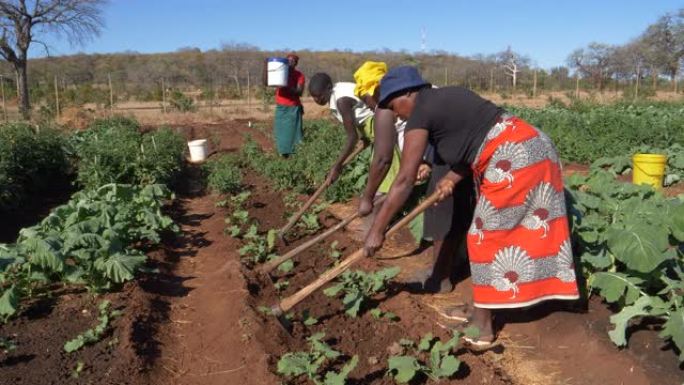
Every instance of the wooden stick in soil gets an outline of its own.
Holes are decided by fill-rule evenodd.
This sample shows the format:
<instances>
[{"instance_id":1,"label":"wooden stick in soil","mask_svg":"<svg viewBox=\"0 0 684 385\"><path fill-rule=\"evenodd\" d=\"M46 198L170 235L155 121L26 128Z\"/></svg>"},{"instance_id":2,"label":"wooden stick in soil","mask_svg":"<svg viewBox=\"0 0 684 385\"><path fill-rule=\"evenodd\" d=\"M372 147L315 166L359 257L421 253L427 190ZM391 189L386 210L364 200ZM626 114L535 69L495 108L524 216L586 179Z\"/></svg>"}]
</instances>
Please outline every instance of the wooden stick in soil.
<instances>
[{"instance_id":1,"label":"wooden stick in soil","mask_svg":"<svg viewBox=\"0 0 684 385\"><path fill-rule=\"evenodd\" d=\"M271 307L272 314L276 316L283 327L287 330L282 315L291 309L300 302L318 289L332 280L345 271L354 264L367 256L364 248L361 248L349 256L336 266L326 271L313 282L292 295L286 298ZM429 207L438 201L438 192L436 191L393 226L384 234L388 236L397 231L404 226Z\"/></svg>"},{"instance_id":2,"label":"wooden stick in soil","mask_svg":"<svg viewBox=\"0 0 684 385\"><path fill-rule=\"evenodd\" d=\"M324 182L314 193L305 204L301 207L299 211L290 218L285 226L278 230L278 238L284 242L285 242L285 235L296 223L301 217L318 198L331 184L330 178L326 178ZM343 166L347 165L352 160L365 148L363 145L356 148L347 158L344 162Z\"/></svg>"},{"instance_id":3,"label":"wooden stick in soil","mask_svg":"<svg viewBox=\"0 0 684 385\"><path fill-rule=\"evenodd\" d=\"M298 246L285 254L274 259L264 264L259 268L259 272L263 274L268 274L284 262L307 250L314 245L326 239L340 229L346 227L350 222L359 217L358 209L357 211L321 234ZM375 200L374 205L380 204L385 200L385 195Z\"/></svg>"}]
</instances>

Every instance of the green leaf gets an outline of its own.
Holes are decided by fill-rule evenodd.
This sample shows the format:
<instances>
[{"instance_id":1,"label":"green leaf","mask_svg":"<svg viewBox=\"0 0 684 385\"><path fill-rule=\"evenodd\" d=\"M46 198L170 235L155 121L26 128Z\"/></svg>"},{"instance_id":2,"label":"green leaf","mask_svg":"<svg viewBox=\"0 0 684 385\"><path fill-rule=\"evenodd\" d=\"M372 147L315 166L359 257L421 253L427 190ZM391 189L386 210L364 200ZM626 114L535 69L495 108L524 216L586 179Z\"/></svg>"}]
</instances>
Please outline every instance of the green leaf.
<instances>
[{"instance_id":1,"label":"green leaf","mask_svg":"<svg viewBox=\"0 0 684 385\"><path fill-rule=\"evenodd\" d=\"M311 345L313 351L317 352L329 359L333 359L339 357L341 353L333 349L322 340L325 336L325 333L320 332L313 335L307 339Z\"/></svg>"},{"instance_id":2,"label":"green leaf","mask_svg":"<svg viewBox=\"0 0 684 385\"><path fill-rule=\"evenodd\" d=\"M437 371L433 371L433 375L437 376L439 378L446 378L451 376L457 372L462 362L456 358L456 357L452 355L448 355L443 358L439 367Z\"/></svg>"},{"instance_id":3,"label":"green leaf","mask_svg":"<svg viewBox=\"0 0 684 385\"><path fill-rule=\"evenodd\" d=\"M331 371L327 372L325 376L324 385L344 385L349 374L357 365L359 358L355 354L349 362L347 362L339 373L336 373Z\"/></svg>"},{"instance_id":4,"label":"green leaf","mask_svg":"<svg viewBox=\"0 0 684 385\"><path fill-rule=\"evenodd\" d=\"M231 237L238 237L240 234L241 230L240 226L236 225L233 225L229 227L229 233Z\"/></svg>"},{"instance_id":5,"label":"green leaf","mask_svg":"<svg viewBox=\"0 0 684 385\"><path fill-rule=\"evenodd\" d=\"M418 345L418 350L423 351L427 351L429 350L433 340L434 340L434 337L432 333L427 333L426 335L422 337Z\"/></svg>"},{"instance_id":6,"label":"green leaf","mask_svg":"<svg viewBox=\"0 0 684 385\"><path fill-rule=\"evenodd\" d=\"M259 306L258 305L257 310L263 314L268 315L272 315L273 313L272 309L270 307L264 306Z\"/></svg>"},{"instance_id":7,"label":"green leaf","mask_svg":"<svg viewBox=\"0 0 684 385\"><path fill-rule=\"evenodd\" d=\"M408 383L416 374L421 368L421 366L415 357L411 356L393 356L388 359L388 369L396 381L400 383Z\"/></svg>"},{"instance_id":8,"label":"green leaf","mask_svg":"<svg viewBox=\"0 0 684 385\"><path fill-rule=\"evenodd\" d=\"M286 273L290 271L294 268L294 261L290 259L282 263L278 266L278 270L284 273Z\"/></svg>"},{"instance_id":9,"label":"green leaf","mask_svg":"<svg viewBox=\"0 0 684 385\"><path fill-rule=\"evenodd\" d=\"M586 252L583 253L580 258L581 258L582 262L587 263L595 269L607 269L613 265L613 260L607 255L606 250L602 250L594 255L594 253Z\"/></svg>"},{"instance_id":10,"label":"green leaf","mask_svg":"<svg viewBox=\"0 0 684 385\"><path fill-rule=\"evenodd\" d=\"M326 296L333 297L335 296L343 289L343 285L342 284L338 284L327 288L323 290L323 292Z\"/></svg>"},{"instance_id":11,"label":"green leaf","mask_svg":"<svg viewBox=\"0 0 684 385\"><path fill-rule=\"evenodd\" d=\"M22 245L30 256L29 261L34 264L48 270L58 272L62 271L64 267L63 256L57 251L60 249L59 242L53 238L40 238L40 236L36 236L27 239L22 242Z\"/></svg>"},{"instance_id":12,"label":"green leaf","mask_svg":"<svg viewBox=\"0 0 684 385\"><path fill-rule=\"evenodd\" d=\"M80 335L75 338L69 341L64 344L64 349L67 353L71 353L78 350L83 347L86 343L84 335Z\"/></svg>"},{"instance_id":13,"label":"green leaf","mask_svg":"<svg viewBox=\"0 0 684 385\"><path fill-rule=\"evenodd\" d=\"M623 230L613 228L608 231L607 236L608 246L617 259L626 264L628 268L644 273L648 273L656 269L662 262L666 260L664 253L668 246L667 233L659 232L652 227L644 224L637 224Z\"/></svg>"},{"instance_id":14,"label":"green leaf","mask_svg":"<svg viewBox=\"0 0 684 385\"><path fill-rule=\"evenodd\" d=\"M684 308L680 308L671 313L670 316L663 326L663 330L660 334L661 337L667 339L671 339L674 344L680 352L679 357L680 362L684 362Z\"/></svg>"},{"instance_id":15,"label":"green leaf","mask_svg":"<svg viewBox=\"0 0 684 385\"><path fill-rule=\"evenodd\" d=\"M671 230L674 237L680 242L684 242L684 203L681 203L674 209L671 215L672 221L672 225Z\"/></svg>"},{"instance_id":16,"label":"green leaf","mask_svg":"<svg viewBox=\"0 0 684 385\"><path fill-rule=\"evenodd\" d=\"M277 371L279 374L295 376L307 373L311 370L311 358L309 354L305 352L296 352L292 353L287 353L281 357L277 364Z\"/></svg>"},{"instance_id":17,"label":"green leaf","mask_svg":"<svg viewBox=\"0 0 684 385\"><path fill-rule=\"evenodd\" d=\"M412 220L410 222L408 226L410 232L413 237L415 242L418 243L423 239L424 231L424 224L423 226L424 220L423 221L424 214L422 213L416 217Z\"/></svg>"},{"instance_id":18,"label":"green leaf","mask_svg":"<svg viewBox=\"0 0 684 385\"><path fill-rule=\"evenodd\" d=\"M145 254L129 254L117 253L105 259L98 259L95 263L95 267L102 272L104 276L116 283L121 283L133 279L138 268L144 264L147 258Z\"/></svg>"},{"instance_id":19,"label":"green leaf","mask_svg":"<svg viewBox=\"0 0 684 385\"><path fill-rule=\"evenodd\" d=\"M0 317L6 320L10 317L15 314L18 308L18 295L16 287L14 285L5 290L0 298Z\"/></svg>"},{"instance_id":20,"label":"green leaf","mask_svg":"<svg viewBox=\"0 0 684 385\"><path fill-rule=\"evenodd\" d=\"M467 337L472 338L470 339L475 339L479 338L481 333L478 327L474 326L468 326L463 330L463 334Z\"/></svg>"},{"instance_id":21,"label":"green leaf","mask_svg":"<svg viewBox=\"0 0 684 385\"><path fill-rule=\"evenodd\" d=\"M310 326L314 325L318 323L318 319L314 317L309 313L311 312L307 309L304 311L302 316L304 325L309 326Z\"/></svg>"},{"instance_id":22,"label":"green leaf","mask_svg":"<svg viewBox=\"0 0 684 385\"><path fill-rule=\"evenodd\" d=\"M627 343L625 335L627 326L629 321L636 317L649 315L648 307L650 307L651 301L651 297L643 296L638 299L633 305L624 307L619 313L612 316L610 318L611 323L615 326L614 329L608 332L611 340L618 346L625 346Z\"/></svg>"},{"instance_id":23,"label":"green leaf","mask_svg":"<svg viewBox=\"0 0 684 385\"><path fill-rule=\"evenodd\" d=\"M639 285L643 283L642 279L621 273L605 272L597 272L590 276L589 283L592 289L597 289L607 302L614 303L624 298L625 304L629 305L635 302L640 295L641 291Z\"/></svg>"},{"instance_id":24,"label":"green leaf","mask_svg":"<svg viewBox=\"0 0 684 385\"><path fill-rule=\"evenodd\" d=\"M277 230L271 229L268 231L267 238L267 249L270 253L275 247L277 238Z\"/></svg>"}]
</instances>

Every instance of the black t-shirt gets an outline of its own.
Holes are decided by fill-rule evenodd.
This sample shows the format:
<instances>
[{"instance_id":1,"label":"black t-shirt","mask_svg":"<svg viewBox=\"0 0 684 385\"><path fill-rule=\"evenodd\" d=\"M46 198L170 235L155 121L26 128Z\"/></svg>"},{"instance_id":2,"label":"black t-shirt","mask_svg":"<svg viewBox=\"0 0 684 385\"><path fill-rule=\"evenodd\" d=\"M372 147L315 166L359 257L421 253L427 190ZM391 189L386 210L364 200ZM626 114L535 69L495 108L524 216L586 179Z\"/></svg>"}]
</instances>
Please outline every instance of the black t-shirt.
<instances>
[{"instance_id":1,"label":"black t-shirt","mask_svg":"<svg viewBox=\"0 0 684 385\"><path fill-rule=\"evenodd\" d=\"M454 169L469 168L489 129L504 110L464 87L445 87L443 88L427 88L420 91L416 97L414 109L407 122L406 131L418 128L427 129L429 134L429 141L434 147L440 157Z\"/></svg>"}]
</instances>

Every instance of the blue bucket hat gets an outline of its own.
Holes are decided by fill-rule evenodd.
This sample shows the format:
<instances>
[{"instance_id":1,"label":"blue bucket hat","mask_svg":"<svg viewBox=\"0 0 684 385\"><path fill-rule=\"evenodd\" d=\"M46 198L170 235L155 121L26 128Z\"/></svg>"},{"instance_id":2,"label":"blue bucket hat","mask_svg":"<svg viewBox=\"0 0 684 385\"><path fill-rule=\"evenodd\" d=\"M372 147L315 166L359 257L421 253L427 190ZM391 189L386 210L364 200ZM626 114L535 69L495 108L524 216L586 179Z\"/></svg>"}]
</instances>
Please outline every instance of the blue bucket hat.
<instances>
[{"instance_id":1,"label":"blue bucket hat","mask_svg":"<svg viewBox=\"0 0 684 385\"><path fill-rule=\"evenodd\" d=\"M382 108L386 108L386 104L390 101L395 94L401 91L422 86L430 86L430 83L423 79L416 68L412 66L401 66L390 69L381 80L380 89L379 106Z\"/></svg>"}]
</instances>

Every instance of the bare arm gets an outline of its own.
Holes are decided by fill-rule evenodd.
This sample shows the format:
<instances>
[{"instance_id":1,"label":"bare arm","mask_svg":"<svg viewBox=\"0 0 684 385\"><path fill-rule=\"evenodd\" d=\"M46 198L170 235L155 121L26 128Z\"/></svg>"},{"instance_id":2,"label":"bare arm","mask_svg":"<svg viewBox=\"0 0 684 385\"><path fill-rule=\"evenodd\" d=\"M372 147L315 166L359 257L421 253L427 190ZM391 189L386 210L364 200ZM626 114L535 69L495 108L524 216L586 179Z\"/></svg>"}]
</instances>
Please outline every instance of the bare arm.
<instances>
[{"instance_id":1,"label":"bare arm","mask_svg":"<svg viewBox=\"0 0 684 385\"><path fill-rule=\"evenodd\" d=\"M393 183L388 195L371 228L366 239L365 248L368 255L373 255L377 249L381 247L384 240L384 233L391 220L402 207L409 196L414 185L418 168L422 161L422 156L427 145L428 131L424 129L412 129L405 134L404 141L404 147L402 153L401 164L399 172Z\"/></svg>"},{"instance_id":2,"label":"bare arm","mask_svg":"<svg viewBox=\"0 0 684 385\"><path fill-rule=\"evenodd\" d=\"M337 100L337 108L341 116L346 135L346 142L340 155L334 164L328 176L331 180L332 183L338 178L343 166L343 164L347 157L352 153L355 146L359 139L356 129L353 108L356 103L354 99L348 97L344 97Z\"/></svg>"},{"instance_id":3,"label":"bare arm","mask_svg":"<svg viewBox=\"0 0 684 385\"><path fill-rule=\"evenodd\" d=\"M372 202L377 190L387 174L391 165L397 140L397 135L395 127L396 116L391 110L377 108L375 112L373 158L371 162L368 179L360 204L359 211L361 215L367 215L371 211L373 206Z\"/></svg>"},{"instance_id":4,"label":"bare arm","mask_svg":"<svg viewBox=\"0 0 684 385\"><path fill-rule=\"evenodd\" d=\"M298 83L292 88L290 88L290 91L297 96L300 97L302 96L305 88L305 81L300 82L302 83Z\"/></svg>"}]
</instances>

